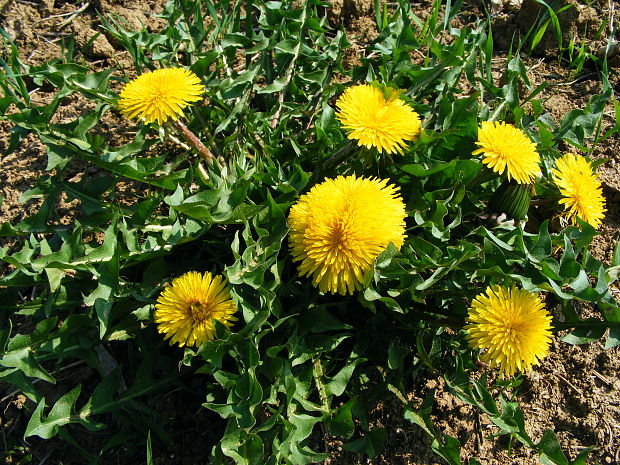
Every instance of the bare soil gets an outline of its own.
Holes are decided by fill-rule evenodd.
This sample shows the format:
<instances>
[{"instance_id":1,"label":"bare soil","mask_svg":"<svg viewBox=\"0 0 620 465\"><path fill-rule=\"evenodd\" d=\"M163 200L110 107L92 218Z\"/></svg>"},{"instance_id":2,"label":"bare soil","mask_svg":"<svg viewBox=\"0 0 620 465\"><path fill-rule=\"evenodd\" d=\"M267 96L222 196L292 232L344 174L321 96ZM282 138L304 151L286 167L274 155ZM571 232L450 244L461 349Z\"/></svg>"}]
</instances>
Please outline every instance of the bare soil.
<instances>
[{"instance_id":1,"label":"bare soil","mask_svg":"<svg viewBox=\"0 0 620 465\"><path fill-rule=\"evenodd\" d=\"M572 346L555 340L547 360L527 374L519 392L519 402L525 414L528 431L534 440L539 440L546 429L553 429L573 459L584 447L597 446L592 457L602 464L620 464L620 352L618 348L605 350L600 342L582 346ZM33 65L61 56L63 41L74 34L81 59L92 69L111 67L131 73L133 68L129 57L112 38L100 33L97 11L120 16L137 29L144 25L153 32L162 27L162 20L156 17L166 0L94 0L81 12L81 2L66 0L0 0L0 23L18 45L24 62ZM483 464L538 464L537 459L526 449L515 443L509 456L505 438L494 438L495 427L485 418L447 392L442 380L423 373L407 397L417 405L431 388L436 389L436 403L433 414L438 429L459 439L463 445L462 460L477 456ZM385 451L373 460L343 451L341 442L325 439L324 448L332 453L326 463L333 465L363 464L418 465L444 464L443 460L431 452L429 439L420 428L403 419L401 406L395 402L377 405L372 414L372 425L385 427L388 433ZM525 59L533 86L546 81L552 83L541 96L546 108L558 120L573 108L584 108L591 96L601 91L600 75L589 67L579 76L571 75L565 65L557 61L557 39L553 32L544 34L538 56ZM0 208L0 220L15 223L37 210L39 199L21 203L20 196L46 174L46 149L36 136L28 136L14 152L1 158L0 187L4 200ZM599 169L603 181L608 210L605 222L590 250L598 258L609 262L620 233L620 142L615 136L598 146L591 156L608 160ZM201 399L176 398L172 392L161 407L170 411L170 429L179 448L160 457L155 463L206 463L210 447L193 447L186 437L199 437L201 427L217 438L212 426L218 424L210 413L197 414L192 424L174 418L174 402L194 405L199 412ZM331 25L344 27L353 45L345 57L345 65L356 65L365 43L377 36L373 0L334 0L329 15ZM597 0L585 3L570 0L572 7L561 17L566 43L571 37L587 41L593 49L609 38L608 26L596 36L604 19L614 21L612 7L620 12L620 3ZM526 0L521 7L514 1L492 2L495 26L493 32L500 62L514 33L525 35L535 16L536 3ZM0 421L3 431L24 426L23 399L14 394L5 398L0 407ZM80 463L80 459L67 454L60 445L34 440L28 446L39 460L51 455L64 463ZM483 4L468 0L455 20L455 26L469 24L485 14ZM84 99L73 97L64 103L60 117L71 119L88 109ZM109 112L103 123L117 131L120 142L123 138L123 123ZM8 148L10 125L0 121L0 152ZM620 80L616 71L619 63L617 58L610 60L612 85L620 94ZM431 8L428 0L411 4L422 20ZM77 205L66 202L61 208L64 223L70 221ZM614 115L611 105L604 116L603 131L613 125ZM39 88L31 95L42 102L51 98L51 93ZM72 175L89 174L89 167L77 166ZM11 392L0 385L0 399ZM72 372L77 379L84 374L77 370ZM125 463L120 455L111 460Z\"/></svg>"}]
</instances>

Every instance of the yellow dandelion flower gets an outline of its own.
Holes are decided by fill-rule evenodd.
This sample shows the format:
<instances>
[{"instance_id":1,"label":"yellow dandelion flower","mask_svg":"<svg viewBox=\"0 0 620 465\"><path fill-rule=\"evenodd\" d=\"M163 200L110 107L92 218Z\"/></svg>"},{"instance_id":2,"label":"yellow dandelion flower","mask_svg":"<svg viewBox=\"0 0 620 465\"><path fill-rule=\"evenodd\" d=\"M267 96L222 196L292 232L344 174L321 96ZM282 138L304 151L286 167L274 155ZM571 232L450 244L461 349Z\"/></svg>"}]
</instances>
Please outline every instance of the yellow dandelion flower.
<instances>
[{"instance_id":1,"label":"yellow dandelion flower","mask_svg":"<svg viewBox=\"0 0 620 465\"><path fill-rule=\"evenodd\" d=\"M336 116L349 133L348 138L357 140L359 145L368 148L375 147L380 151L385 151L389 153L402 153L406 145L405 141L414 139L421 133L419 115L395 93L391 98L386 99L381 89L368 85L363 84L350 87L339 97L336 103L337 109Z\"/></svg>"},{"instance_id":2,"label":"yellow dandelion flower","mask_svg":"<svg viewBox=\"0 0 620 465\"><path fill-rule=\"evenodd\" d=\"M200 79L191 71L180 68L172 68L168 69L160 69L143 74L128 83L121 92L118 105L122 114L129 118L139 118L148 123L156 122L160 125L170 119L175 120L183 114L183 110L189 103L201 100L204 89Z\"/></svg>"},{"instance_id":3,"label":"yellow dandelion flower","mask_svg":"<svg viewBox=\"0 0 620 465\"><path fill-rule=\"evenodd\" d=\"M200 346L203 342L215 339L215 330L214 319L229 328L237 318L232 316L237 310L224 280L220 275L213 276L208 272L203 275L195 271L191 271L173 280L170 286L166 287L157 299L155 321L158 325L158 331L165 335L165 339L170 339L170 344L177 343L181 346Z\"/></svg>"},{"instance_id":4,"label":"yellow dandelion flower","mask_svg":"<svg viewBox=\"0 0 620 465\"><path fill-rule=\"evenodd\" d=\"M484 154L483 163L500 175L505 171L509 180L513 179L522 184L530 184L534 182L536 177L542 175L539 166L540 158L535 145L524 133L512 125L502 122L493 122L483 121L479 129L476 144L481 147L474 151L473 155Z\"/></svg>"},{"instance_id":5,"label":"yellow dandelion flower","mask_svg":"<svg viewBox=\"0 0 620 465\"><path fill-rule=\"evenodd\" d=\"M492 367L500 365L501 371L512 377L517 370L523 372L535 365L547 355L551 339L551 317L547 312L539 296L513 286L507 289L497 285L489 288L474 299L468 313L468 323L465 327L470 345L476 349L486 349L481 358L484 362L489 362Z\"/></svg>"},{"instance_id":6,"label":"yellow dandelion flower","mask_svg":"<svg viewBox=\"0 0 620 465\"><path fill-rule=\"evenodd\" d=\"M606 202L602 192L601 182L593 171L589 162L583 157L568 153L556 161L556 168L552 170L552 179L558 187L563 198L558 202L564 205L566 217L576 224L576 218L579 217L597 229L604 217Z\"/></svg>"},{"instance_id":7,"label":"yellow dandelion flower","mask_svg":"<svg viewBox=\"0 0 620 465\"><path fill-rule=\"evenodd\" d=\"M300 261L299 271L302 276L312 276L314 286L325 292L347 294L359 289L370 271L374 260L392 241L400 249L405 239L405 206L394 185L389 185L387 180L357 177L353 175L346 177L340 176L334 179L328 179L312 188L308 193L303 195L291 209L288 219L290 229L290 248L294 261Z\"/></svg>"}]
</instances>

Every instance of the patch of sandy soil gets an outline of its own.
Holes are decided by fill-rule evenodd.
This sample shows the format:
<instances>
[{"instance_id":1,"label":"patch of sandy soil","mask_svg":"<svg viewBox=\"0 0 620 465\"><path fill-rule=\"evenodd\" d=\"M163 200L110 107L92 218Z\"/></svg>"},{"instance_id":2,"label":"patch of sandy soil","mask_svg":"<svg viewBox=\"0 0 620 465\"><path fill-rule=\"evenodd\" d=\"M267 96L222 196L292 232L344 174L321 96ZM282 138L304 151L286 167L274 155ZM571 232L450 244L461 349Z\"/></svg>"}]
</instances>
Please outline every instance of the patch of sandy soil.
<instances>
[{"instance_id":1,"label":"patch of sandy soil","mask_svg":"<svg viewBox=\"0 0 620 465\"><path fill-rule=\"evenodd\" d=\"M553 430L557 435L566 454L573 458L586 447L594 445L598 448L590 455L602 464L620 464L620 380L618 376L620 365L616 351L605 350L600 343L583 346L570 346L556 340L547 359L527 375L516 393L525 417L527 432L534 441L540 440L547 429ZM538 460L531 450L514 441L509 455L507 437L493 438L499 430L478 410L462 402L447 391L443 380L434 378L428 374L421 376L408 396L408 400L418 407L430 389L435 389L435 403L432 416L437 430L457 438L462 444L461 458L465 464L469 458L477 458L482 464L495 465L538 465ZM339 441L326 443L333 456L326 464L382 465L442 465L446 463L431 451L430 439L419 427L403 419L403 408L399 401L394 400L387 404L379 404L372 413L371 427L385 427L387 434L385 449L379 457L371 459L343 451Z\"/></svg>"},{"instance_id":2,"label":"patch of sandy soil","mask_svg":"<svg viewBox=\"0 0 620 465\"><path fill-rule=\"evenodd\" d=\"M555 340L547 360L527 375L517 395L523 409L529 434L537 441L548 427L555 431L573 459L584 447L597 446L592 456L602 464L620 464L620 356L618 348L605 351L600 342L584 346L572 346ZM110 67L132 70L130 58L111 37L102 33L96 11L117 14L137 29L144 25L153 32L163 26L157 16L166 0L94 0L80 12L82 3L66 0L0 0L0 19L4 28L20 48L24 62L34 65L60 56L63 42L73 33L80 54L93 70ZM516 444L508 456L506 438L492 438L495 429L485 417L447 392L443 381L422 372L406 396L417 406L430 389L437 389L433 415L438 429L459 439L463 445L462 460L477 456L484 465L533 465L539 463L529 450ZM431 451L429 439L420 428L403 419L402 406L396 400L375 405L370 424L387 428L387 441L383 453L373 460L343 451L341 441L325 439L322 449L332 452L328 464L426 465L445 464ZM553 34L545 34L538 52L542 59L530 58L526 60L533 86L546 80L551 83L541 97L547 110L558 120L572 108L584 108L590 96L600 91L601 85L596 70L588 69L580 76L573 76L553 58L558 42ZM203 398L180 398L171 392L160 406L170 420L164 427L173 434L178 450L171 451L155 463L178 464L207 462L210 448L202 442L187 441L185 437L204 437L205 430L210 441L217 440L218 419L200 407ZM4 199L0 212L0 220L14 223L37 210L39 199L20 203L20 196L46 174L46 150L38 139L31 135L24 139L16 151L3 156L0 187ZM597 258L609 262L620 233L620 141L615 137L601 143L591 156L609 159L600 169L608 208L607 217L590 250ZM377 36L373 0L333 0L328 17L333 27L344 27L352 46L343 60L347 67L357 65L362 47ZM607 38L605 30L599 38L591 35L611 13L608 3L601 0L581 4L568 0L573 5L561 19L568 41L572 36L591 41L593 47ZM515 1L493 2L495 44L498 50L506 50L514 33L524 34L536 15L536 3L526 0L523 8ZM0 410L2 425L24 426L25 417L18 396L7 397ZM81 463L81 459L49 443L32 440L30 449L40 458L50 456L66 463ZM87 110L85 98L73 96L64 103L58 118L70 120ZM455 21L464 26L485 14L481 3L467 2ZM101 124L121 144L128 129L111 112ZM199 414L190 421L175 418L175 408L178 404L194 408ZM61 200L59 210L62 222L70 221L78 206ZM79 164L67 170L66 176L97 175L96 170ZM0 121L0 150L5 151L8 145L10 125ZM430 2L423 0L411 4L421 19L430 11ZM611 105L605 112L603 131L614 123L614 114ZM50 92L33 88L33 97L43 102L52 97ZM106 457L113 463L123 463L127 456L119 451ZM618 73L612 72L614 90L620 92ZM80 378L81 370L69 371ZM618 60L609 63L617 69ZM143 451L134 451L140 458Z\"/></svg>"}]
</instances>

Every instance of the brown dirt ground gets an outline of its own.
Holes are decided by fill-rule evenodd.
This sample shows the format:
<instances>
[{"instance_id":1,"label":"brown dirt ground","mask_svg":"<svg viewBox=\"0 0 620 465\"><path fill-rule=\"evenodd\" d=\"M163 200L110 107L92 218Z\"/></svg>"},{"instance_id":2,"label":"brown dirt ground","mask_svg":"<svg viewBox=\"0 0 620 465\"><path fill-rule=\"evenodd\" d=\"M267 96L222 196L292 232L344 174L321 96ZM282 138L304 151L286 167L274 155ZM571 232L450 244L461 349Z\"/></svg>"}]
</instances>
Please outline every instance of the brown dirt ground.
<instances>
[{"instance_id":1,"label":"brown dirt ground","mask_svg":"<svg viewBox=\"0 0 620 465\"><path fill-rule=\"evenodd\" d=\"M620 358L618 349L604 350L601 343L574 347L556 340L545 363L528 373L521 387L519 401L525 414L528 431L534 440L538 440L547 428L553 429L572 459L586 446L597 445L592 457L602 464L620 464ZM99 30L95 10L119 15L137 28L142 24L155 31L163 24L155 15L163 8L164 0L94 0L87 9L72 17L81 4L70 0L0 0L0 24L15 40L23 54L22 59L33 65L60 56L62 39L73 33L84 61L93 69L108 67L132 70L130 58L106 34L100 34L89 49L81 49ZM529 450L516 445L509 456L504 438L491 438L495 430L488 420L444 390L443 380L421 376L407 398L418 404L430 388L437 389L434 417L438 429L459 439L463 445L462 460L477 456L483 464L533 465L539 463ZM431 452L429 440L421 429L402 418L402 408L395 402L377 405L372 414L372 425L385 427L389 435L384 452L373 460L343 451L339 441L325 441L325 447L333 456L325 462L334 465L365 464L384 464L431 465L445 463ZM576 77L569 75L553 56L558 47L553 34L546 33L542 41L541 58L527 58L526 63L533 86L547 80L552 83L542 96L546 107L557 120L573 108L583 108L591 95L600 91L601 84L595 72ZM39 177L45 174L46 158L45 148L35 136L28 136L13 154L3 156L0 187L4 200L0 208L0 220L16 222L35 211L39 201L19 202L20 195L34 185ZM609 262L620 233L620 213L617 206L620 199L620 141L615 137L599 145L592 156L610 160L599 168L608 205L607 218L590 250L598 258ZM335 26L343 25L353 45L345 57L345 65L355 65L364 44L377 35L374 19L374 2L370 0L333 0L330 21ZM581 37L594 49L608 38L606 29L598 39L593 36L604 17L614 21L612 6L620 12L620 3L597 0L581 4L571 0L573 7L561 20L566 37ZM493 2L494 35L500 63L514 31L520 32L532 22L532 1L526 0L523 7L516 6L514 1ZM207 451L192 450L161 459L155 463L196 463L206 461ZM454 25L467 24L484 14L483 4L467 0ZM78 111L85 111L85 100L77 96L66 102L59 118L73 119ZM103 122L123 140L123 132L129 129L108 112L108 119ZM6 150L10 127L6 122L0 122L0 150ZM616 91L620 93L617 58L610 61L612 82ZM429 12L429 1L422 0L412 4L418 16L422 17ZM15 396L1 409L5 412L19 408L19 399ZM613 106L606 110L603 130L614 122ZM43 102L52 95L39 88L32 97ZM61 206L69 218L76 206L67 202ZM69 174L89 173L89 167L77 166ZM482 438L475 433L482 429Z\"/></svg>"}]
</instances>

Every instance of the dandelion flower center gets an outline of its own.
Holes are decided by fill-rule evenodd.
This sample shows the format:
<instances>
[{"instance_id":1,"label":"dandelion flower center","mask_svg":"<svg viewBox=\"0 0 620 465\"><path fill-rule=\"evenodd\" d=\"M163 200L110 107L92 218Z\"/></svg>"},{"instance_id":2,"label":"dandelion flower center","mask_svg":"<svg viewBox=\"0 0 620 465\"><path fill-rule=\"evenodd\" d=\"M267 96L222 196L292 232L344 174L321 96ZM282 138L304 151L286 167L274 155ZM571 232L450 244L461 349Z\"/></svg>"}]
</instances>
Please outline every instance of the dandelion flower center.
<instances>
[{"instance_id":1,"label":"dandelion flower center","mask_svg":"<svg viewBox=\"0 0 620 465\"><path fill-rule=\"evenodd\" d=\"M481 147L474 151L473 155L484 154L483 163L500 175L506 171L509 180L513 179L522 184L532 184L541 173L539 166L540 158L535 145L524 133L512 125L502 122L493 122L483 121L479 129L476 144Z\"/></svg>"},{"instance_id":2,"label":"dandelion flower center","mask_svg":"<svg viewBox=\"0 0 620 465\"><path fill-rule=\"evenodd\" d=\"M418 114L402 100L397 97L386 99L381 89L365 84L350 87L339 97L336 103L337 111L335 115L349 133L348 138L357 140L359 145L368 148L374 147L381 151L391 153L402 152L407 145L405 141L414 140L420 133L420 120Z\"/></svg>"},{"instance_id":3,"label":"dandelion flower center","mask_svg":"<svg viewBox=\"0 0 620 465\"><path fill-rule=\"evenodd\" d=\"M190 305L190 312L192 319L194 323L201 323L211 318L212 316L212 308L213 306L209 304L205 304L201 302L195 302Z\"/></svg>"},{"instance_id":4,"label":"dandelion flower center","mask_svg":"<svg viewBox=\"0 0 620 465\"><path fill-rule=\"evenodd\" d=\"M325 292L345 294L360 289L376 257L392 242L399 248L403 243L405 236L405 207L394 186L387 184L387 180L358 178L354 175L329 179L315 186L292 207L288 220L290 228L290 246L294 261L300 261L299 271L302 276L312 276L314 286Z\"/></svg>"},{"instance_id":5,"label":"dandelion flower center","mask_svg":"<svg viewBox=\"0 0 620 465\"><path fill-rule=\"evenodd\" d=\"M484 350L482 360L490 363L491 367L500 366L501 371L512 377L517 370L524 371L537 364L546 356L551 340L551 318L546 311L542 302L538 296L515 287L507 288L494 286L487 288L485 292L478 295L474 300L468 314L468 323L465 327L470 345L474 348Z\"/></svg>"},{"instance_id":6,"label":"dandelion flower center","mask_svg":"<svg viewBox=\"0 0 620 465\"><path fill-rule=\"evenodd\" d=\"M578 223L575 218L579 217L597 229L600 225L606 211L606 202L602 192L601 182L593 171L591 165L584 157L568 153L556 161L556 167L552 171L552 177L554 182L558 187L563 198L558 202L565 207L564 215L574 224Z\"/></svg>"},{"instance_id":7,"label":"dandelion flower center","mask_svg":"<svg viewBox=\"0 0 620 465\"><path fill-rule=\"evenodd\" d=\"M165 288L157 300L155 316L155 321L158 325L158 331L164 334L166 339L170 339L170 343L177 343L181 346L199 346L204 342L215 338L215 328L214 319L229 328L238 319L232 315L236 312L236 305L231 299L229 290L221 276L213 276L208 272L203 275L197 272L189 272L171 281L171 285Z\"/></svg>"},{"instance_id":8,"label":"dandelion flower center","mask_svg":"<svg viewBox=\"0 0 620 465\"><path fill-rule=\"evenodd\" d=\"M176 120L183 114L183 109L192 102L201 101L204 88L200 80L193 72L179 68L172 68L168 69L161 69L145 73L128 83L121 92L118 105L122 114L129 118L139 118L148 123L156 122L161 125L169 119Z\"/></svg>"}]
</instances>

